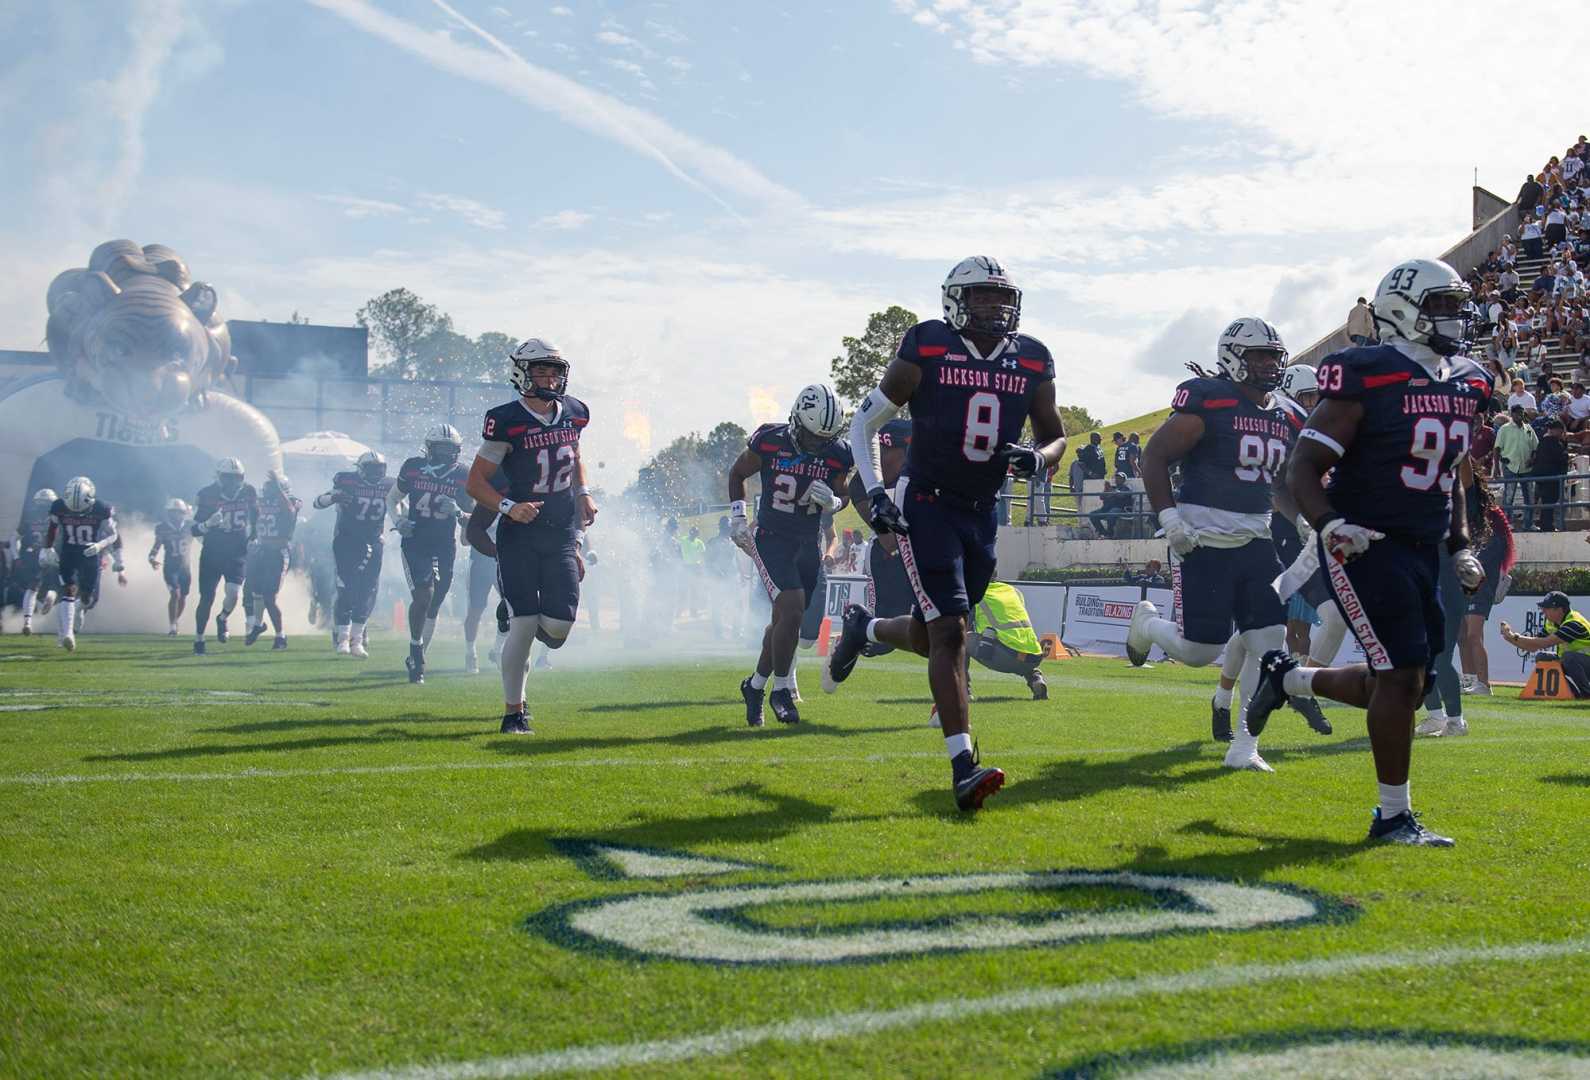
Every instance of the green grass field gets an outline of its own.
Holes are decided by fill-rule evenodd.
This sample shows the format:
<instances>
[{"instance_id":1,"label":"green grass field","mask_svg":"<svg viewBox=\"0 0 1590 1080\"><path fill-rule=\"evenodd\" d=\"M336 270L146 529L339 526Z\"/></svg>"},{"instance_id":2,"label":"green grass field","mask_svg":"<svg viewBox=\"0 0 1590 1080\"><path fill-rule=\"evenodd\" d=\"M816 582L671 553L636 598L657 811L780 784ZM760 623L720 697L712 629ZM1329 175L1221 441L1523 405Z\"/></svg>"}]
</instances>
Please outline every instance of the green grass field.
<instances>
[{"instance_id":1,"label":"green grass field","mask_svg":"<svg viewBox=\"0 0 1590 1080\"><path fill-rule=\"evenodd\" d=\"M597 1071L634 1076L1049 1075L1572 1075L1590 1075L1590 711L1496 697L1471 702L1472 735L1416 747L1413 800L1432 826L1459 839L1454 851L1371 848L1362 841L1376 791L1359 713L1332 709L1338 735L1319 739L1293 714L1275 718L1263 747L1276 775L1225 772L1206 732L1212 672L1081 659L1049 666L1052 700L1032 703L1017 678L977 672L974 723L985 759L1006 769L1010 784L975 818L955 813L919 661L866 661L837 697L821 694L814 661L803 672L805 724L748 731L736 689L748 661L721 655L693 666L533 672L534 737L498 736L499 682L455 673L460 646L439 639L424 688L403 681L398 641L380 640L370 661L336 660L321 639L297 638L285 654L228 645L196 659L182 640L88 636L67 656L48 638L0 638L0 1072L7 1076L508 1076Z\"/></svg>"}]
</instances>

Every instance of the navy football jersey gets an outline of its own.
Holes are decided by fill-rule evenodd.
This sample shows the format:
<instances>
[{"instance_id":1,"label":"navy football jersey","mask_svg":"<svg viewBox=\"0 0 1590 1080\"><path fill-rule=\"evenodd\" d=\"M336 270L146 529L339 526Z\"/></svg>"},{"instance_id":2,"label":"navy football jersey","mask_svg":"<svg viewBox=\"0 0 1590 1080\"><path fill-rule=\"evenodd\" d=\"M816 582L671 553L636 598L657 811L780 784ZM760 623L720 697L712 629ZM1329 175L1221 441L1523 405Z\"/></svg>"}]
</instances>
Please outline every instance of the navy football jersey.
<instances>
[{"instance_id":1,"label":"navy football jersey","mask_svg":"<svg viewBox=\"0 0 1590 1080\"><path fill-rule=\"evenodd\" d=\"M991 499L1003 484L1007 468L998 455L1002 445L1019 441L1037 386L1054 378L1054 363L1045 345L1028 336L1016 333L1005 338L988 359L975 358L967 342L941 319L918 323L904 335L896 357L921 368L921 381L909 403L912 426L906 471L914 483L932 486L972 500Z\"/></svg>"},{"instance_id":2,"label":"navy football jersey","mask_svg":"<svg viewBox=\"0 0 1590 1080\"><path fill-rule=\"evenodd\" d=\"M580 399L565 395L550 420L543 421L517 399L488 411L484 419L482 440L507 444L507 451L500 468L508 477L508 499L541 503L540 510L531 527L571 529L580 528L573 491L579 457L579 438L589 422L589 409Z\"/></svg>"},{"instance_id":3,"label":"navy football jersey","mask_svg":"<svg viewBox=\"0 0 1590 1080\"><path fill-rule=\"evenodd\" d=\"M473 508L473 500L468 497L466 490L469 467L462 462L454 462L439 467L431 466L425 457L416 456L405 460L398 473L397 490L408 496L407 517L415 526L413 535L418 538L454 541L456 537L456 512L444 515L436 504L439 499L451 499L458 509L466 512Z\"/></svg>"},{"instance_id":4,"label":"navy football jersey","mask_svg":"<svg viewBox=\"0 0 1590 1080\"><path fill-rule=\"evenodd\" d=\"M1336 467L1326 492L1333 507L1351 522L1411 541L1434 542L1445 537L1450 521L1450 497L1457 463L1470 449L1475 418L1491 395L1492 382L1486 372L1468 357L1451 357L1442 363L1443 378L1433 378L1421 365L1390 345L1350 348L1327 356L1318 368L1320 398L1358 401L1365 410L1356 435Z\"/></svg>"},{"instance_id":5,"label":"navy football jersey","mask_svg":"<svg viewBox=\"0 0 1590 1080\"><path fill-rule=\"evenodd\" d=\"M844 495L846 478L853 466L853 454L848 445L838 440L831 441L815 453L804 453L797 446L786 423L761 425L748 439L748 448L761 458L761 490L756 518L757 527L773 532L815 537L819 531L823 510L818 504L801 502L814 482L822 481L836 494Z\"/></svg>"},{"instance_id":6,"label":"navy football jersey","mask_svg":"<svg viewBox=\"0 0 1590 1080\"><path fill-rule=\"evenodd\" d=\"M188 561L192 536L187 522L174 526L163 520L156 523L154 533L154 544L161 552L163 558L168 566L186 565Z\"/></svg>"},{"instance_id":7,"label":"navy football jersey","mask_svg":"<svg viewBox=\"0 0 1590 1080\"><path fill-rule=\"evenodd\" d=\"M218 483L211 483L197 493L193 528L197 535L203 535L205 548L241 551L245 548L254 528L258 507L257 493L253 485L245 483L231 496L224 495ZM221 513L223 519L215 526L197 530L217 512Z\"/></svg>"},{"instance_id":8,"label":"navy football jersey","mask_svg":"<svg viewBox=\"0 0 1590 1080\"><path fill-rule=\"evenodd\" d=\"M260 499L256 529L256 539L280 547L291 541L295 531L301 504L297 498L278 498Z\"/></svg>"},{"instance_id":9,"label":"navy football jersey","mask_svg":"<svg viewBox=\"0 0 1590 1080\"><path fill-rule=\"evenodd\" d=\"M880 462L883 481L886 487L892 489L902 469L903 458L899 459L900 464L891 470L889 461L881 458L881 450L897 450L903 453L908 451L910 445L912 425L910 420L905 418L897 418L887 422L878 432L877 438L880 449Z\"/></svg>"},{"instance_id":10,"label":"navy football jersey","mask_svg":"<svg viewBox=\"0 0 1590 1080\"><path fill-rule=\"evenodd\" d=\"M332 492L346 497L335 504L337 511L336 534L340 536L357 536L369 542L378 542L383 530L388 507L396 481L394 477L386 476L373 483L365 481L356 470L337 472L332 479Z\"/></svg>"},{"instance_id":11,"label":"navy football jersey","mask_svg":"<svg viewBox=\"0 0 1590 1080\"><path fill-rule=\"evenodd\" d=\"M35 551L43 549L46 543L50 521L50 514L47 510L44 514L31 513L22 520L17 531L22 551Z\"/></svg>"},{"instance_id":12,"label":"navy football jersey","mask_svg":"<svg viewBox=\"0 0 1590 1080\"><path fill-rule=\"evenodd\" d=\"M108 504L96 499L88 510L79 512L70 510L62 499L58 499L52 504L50 515L57 528L57 543L59 551L63 558L81 555L82 549L98 540L103 526L113 517L113 510Z\"/></svg>"},{"instance_id":13,"label":"navy football jersey","mask_svg":"<svg viewBox=\"0 0 1590 1080\"><path fill-rule=\"evenodd\" d=\"M1181 482L1176 494L1177 502L1249 514L1270 512L1272 483L1304 422L1296 405L1278 393L1271 394L1266 405L1253 403L1232 380L1216 377L1190 379L1180 384L1173 397L1172 411L1198 417L1204 422L1204 434L1180 463Z\"/></svg>"}]
</instances>

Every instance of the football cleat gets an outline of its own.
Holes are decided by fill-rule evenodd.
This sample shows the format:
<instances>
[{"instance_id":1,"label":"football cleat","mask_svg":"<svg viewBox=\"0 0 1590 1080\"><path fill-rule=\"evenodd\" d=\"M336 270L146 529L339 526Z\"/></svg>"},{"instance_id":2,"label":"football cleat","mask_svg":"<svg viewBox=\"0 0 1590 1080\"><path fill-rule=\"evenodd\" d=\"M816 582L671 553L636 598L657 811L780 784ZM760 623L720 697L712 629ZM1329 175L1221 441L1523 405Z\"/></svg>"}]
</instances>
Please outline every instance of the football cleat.
<instances>
[{"instance_id":1,"label":"football cleat","mask_svg":"<svg viewBox=\"0 0 1590 1080\"><path fill-rule=\"evenodd\" d=\"M168 637L176 637L180 634L178 628L173 627L168 630ZM28 629L24 626L24 633L29 633Z\"/></svg>"},{"instance_id":2,"label":"football cleat","mask_svg":"<svg viewBox=\"0 0 1590 1080\"><path fill-rule=\"evenodd\" d=\"M1035 670L1027 677L1027 684L1035 701L1044 701L1048 699L1048 686L1040 671Z\"/></svg>"},{"instance_id":3,"label":"football cleat","mask_svg":"<svg viewBox=\"0 0 1590 1080\"><path fill-rule=\"evenodd\" d=\"M1471 689L1466 687L1461 691L1466 694L1471 694L1477 696L1492 696L1492 692L1490 687L1487 683L1476 680Z\"/></svg>"},{"instance_id":4,"label":"football cleat","mask_svg":"<svg viewBox=\"0 0 1590 1080\"><path fill-rule=\"evenodd\" d=\"M964 751L951 763L956 775L953 786L957 807L963 811L975 811L980 809L986 799L997 792L1005 783L1005 774L998 768L980 766L980 756L974 747L974 751Z\"/></svg>"},{"instance_id":5,"label":"football cleat","mask_svg":"<svg viewBox=\"0 0 1590 1080\"><path fill-rule=\"evenodd\" d=\"M206 642L202 639L196 639L193 644L193 650L195 655L201 656L206 655Z\"/></svg>"},{"instance_id":6,"label":"football cleat","mask_svg":"<svg viewBox=\"0 0 1590 1080\"><path fill-rule=\"evenodd\" d=\"M273 651L285 650L288 646L288 642L285 635L275 635L272 647Z\"/></svg>"},{"instance_id":7,"label":"football cleat","mask_svg":"<svg viewBox=\"0 0 1590 1080\"><path fill-rule=\"evenodd\" d=\"M33 632L30 622L24 621L21 631L22 636L31 636Z\"/></svg>"},{"instance_id":8,"label":"football cleat","mask_svg":"<svg viewBox=\"0 0 1590 1080\"><path fill-rule=\"evenodd\" d=\"M1449 737L1465 736L1470 732L1466 720L1462 717L1449 717L1447 720L1444 734Z\"/></svg>"},{"instance_id":9,"label":"football cleat","mask_svg":"<svg viewBox=\"0 0 1590 1080\"><path fill-rule=\"evenodd\" d=\"M362 639L350 642L349 647L350 655L355 658L366 659L369 655L364 640Z\"/></svg>"},{"instance_id":10,"label":"football cleat","mask_svg":"<svg viewBox=\"0 0 1590 1080\"><path fill-rule=\"evenodd\" d=\"M533 733L529 725L529 716L525 710L521 709L517 712L504 714L500 730L500 734L521 734L528 735Z\"/></svg>"},{"instance_id":11,"label":"football cleat","mask_svg":"<svg viewBox=\"0 0 1590 1080\"><path fill-rule=\"evenodd\" d=\"M1405 811L1389 819L1383 817L1378 806L1374 811L1371 825L1368 835L1369 840L1413 846L1451 847L1456 845L1453 839L1436 834L1424 828L1412 810Z\"/></svg>"},{"instance_id":12,"label":"football cleat","mask_svg":"<svg viewBox=\"0 0 1590 1080\"><path fill-rule=\"evenodd\" d=\"M468 644L466 648L464 664L464 670L466 674L474 675L479 673L480 669L477 652L473 644Z\"/></svg>"},{"instance_id":13,"label":"football cleat","mask_svg":"<svg viewBox=\"0 0 1590 1080\"><path fill-rule=\"evenodd\" d=\"M1440 737L1446 733L1447 721L1445 716L1436 716L1428 715L1415 729L1415 735L1419 736Z\"/></svg>"},{"instance_id":14,"label":"football cleat","mask_svg":"<svg viewBox=\"0 0 1590 1080\"><path fill-rule=\"evenodd\" d=\"M1261 659L1259 684L1254 690L1249 701L1246 722L1249 733L1256 737L1263 731L1271 714L1287 702L1287 696L1284 689L1284 675L1299 666L1294 658L1283 650L1270 650Z\"/></svg>"},{"instance_id":15,"label":"football cleat","mask_svg":"<svg viewBox=\"0 0 1590 1080\"><path fill-rule=\"evenodd\" d=\"M263 634L265 629L264 624L260 624L249 629L245 637L245 646L250 646L256 643Z\"/></svg>"},{"instance_id":16,"label":"football cleat","mask_svg":"<svg viewBox=\"0 0 1590 1080\"><path fill-rule=\"evenodd\" d=\"M797 724L800 720L799 711L792 697L791 691L787 689L775 689L769 696L769 702L776 720L781 723L788 724Z\"/></svg>"},{"instance_id":17,"label":"football cleat","mask_svg":"<svg viewBox=\"0 0 1590 1080\"><path fill-rule=\"evenodd\" d=\"M335 644L335 650L338 655L343 656L351 655L351 647L349 641L345 639L338 639Z\"/></svg>"},{"instance_id":18,"label":"football cleat","mask_svg":"<svg viewBox=\"0 0 1590 1080\"><path fill-rule=\"evenodd\" d=\"M220 643L226 643L229 638L229 633L227 625L227 618L224 614L216 616L216 640Z\"/></svg>"},{"instance_id":19,"label":"football cleat","mask_svg":"<svg viewBox=\"0 0 1590 1080\"><path fill-rule=\"evenodd\" d=\"M76 642L74 636L69 635L60 639L60 645L69 652L75 651Z\"/></svg>"},{"instance_id":20,"label":"football cleat","mask_svg":"<svg viewBox=\"0 0 1590 1080\"><path fill-rule=\"evenodd\" d=\"M838 685L849 677L862 651L868 643L866 628L872 617L872 612L860 605L853 604L846 607L842 619L842 628L839 640L832 650L822 674L822 688L827 694L836 692Z\"/></svg>"},{"instance_id":21,"label":"football cleat","mask_svg":"<svg viewBox=\"0 0 1590 1080\"><path fill-rule=\"evenodd\" d=\"M1252 771L1266 773L1271 773L1275 771L1259 754L1256 749L1245 755L1237 755L1234 748L1226 753L1223 765L1227 768L1239 771Z\"/></svg>"},{"instance_id":22,"label":"football cleat","mask_svg":"<svg viewBox=\"0 0 1590 1080\"><path fill-rule=\"evenodd\" d=\"M1212 715L1211 720L1212 737L1215 741L1229 743L1233 741L1233 733L1230 710L1229 706L1223 707L1216 705L1212 697L1211 702Z\"/></svg>"},{"instance_id":23,"label":"football cleat","mask_svg":"<svg viewBox=\"0 0 1590 1080\"><path fill-rule=\"evenodd\" d=\"M750 728L760 728L764 726L763 705L765 689L757 689L752 686L750 678L745 678L742 682L740 688L746 707L746 722Z\"/></svg>"},{"instance_id":24,"label":"football cleat","mask_svg":"<svg viewBox=\"0 0 1590 1080\"><path fill-rule=\"evenodd\" d=\"M1288 703L1292 709L1302 715L1312 730L1321 735L1333 735L1333 729L1315 698L1299 695L1288 697Z\"/></svg>"},{"instance_id":25,"label":"football cleat","mask_svg":"<svg viewBox=\"0 0 1590 1080\"><path fill-rule=\"evenodd\" d=\"M420 647L411 645L409 656L405 658L405 664L411 684L424 684L424 664L423 651Z\"/></svg>"},{"instance_id":26,"label":"football cleat","mask_svg":"<svg viewBox=\"0 0 1590 1080\"><path fill-rule=\"evenodd\" d=\"M1145 600L1138 603L1133 613L1127 634L1125 645L1128 661L1135 667L1141 667L1146 663L1152 644L1147 631L1147 621L1158 616L1158 610L1152 602Z\"/></svg>"}]
</instances>

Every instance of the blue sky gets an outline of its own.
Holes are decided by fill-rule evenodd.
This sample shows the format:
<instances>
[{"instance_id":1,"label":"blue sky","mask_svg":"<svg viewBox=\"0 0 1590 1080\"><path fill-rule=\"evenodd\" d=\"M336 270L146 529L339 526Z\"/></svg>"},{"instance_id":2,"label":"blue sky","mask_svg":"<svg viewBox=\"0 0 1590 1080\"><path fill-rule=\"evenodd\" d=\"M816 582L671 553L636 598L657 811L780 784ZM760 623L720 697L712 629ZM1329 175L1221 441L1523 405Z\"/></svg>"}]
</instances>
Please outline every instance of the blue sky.
<instances>
[{"instance_id":1,"label":"blue sky","mask_svg":"<svg viewBox=\"0 0 1590 1080\"><path fill-rule=\"evenodd\" d=\"M1162 406L1187 359L1208 360L1218 326L1243 313L1269 316L1296 351L1332 328L1386 267L1408 254L1436 254L1466 232L1471 177L1510 197L1525 173L1587 128L1564 92L1521 104L1516 57L1536 55L1541 70L1576 68L1572 36L1538 29L1578 19L1568 4L1526 27L1452 14L1453 4L1409 3L1390 25L1378 4L1348 0L1259 4L1090 0L882 0L826 6L710 3L484 3L471 0L133 0L0 11L0 196L9 258L0 272L0 346L37 346L48 279L112 235L174 245L238 317L348 322L363 299L404 284L451 312L463 330L550 336L576 360L575 383L596 411L590 441L620 469L684 430L774 417L873 310L896 301L931 316L943 273L967 253L999 256L1027 286L1025 328L1044 337L1059 358L1060 396L1111 420ZM1472 71L1477 56L1507 70L1501 93Z\"/></svg>"}]
</instances>

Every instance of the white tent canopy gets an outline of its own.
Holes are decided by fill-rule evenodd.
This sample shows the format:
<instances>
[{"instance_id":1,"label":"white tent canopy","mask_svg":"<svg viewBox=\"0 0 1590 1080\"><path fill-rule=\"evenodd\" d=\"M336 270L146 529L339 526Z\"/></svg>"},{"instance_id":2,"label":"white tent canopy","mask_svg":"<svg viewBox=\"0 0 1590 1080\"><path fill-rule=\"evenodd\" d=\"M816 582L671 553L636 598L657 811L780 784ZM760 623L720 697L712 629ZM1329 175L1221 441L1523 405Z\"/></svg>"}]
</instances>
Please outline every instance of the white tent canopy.
<instances>
[{"instance_id":1,"label":"white tent canopy","mask_svg":"<svg viewBox=\"0 0 1590 1080\"><path fill-rule=\"evenodd\" d=\"M281 444L281 450L285 458L307 458L320 459L318 463L329 464L325 459L335 459L339 463L351 463L371 448L341 432L324 431L311 433Z\"/></svg>"}]
</instances>

